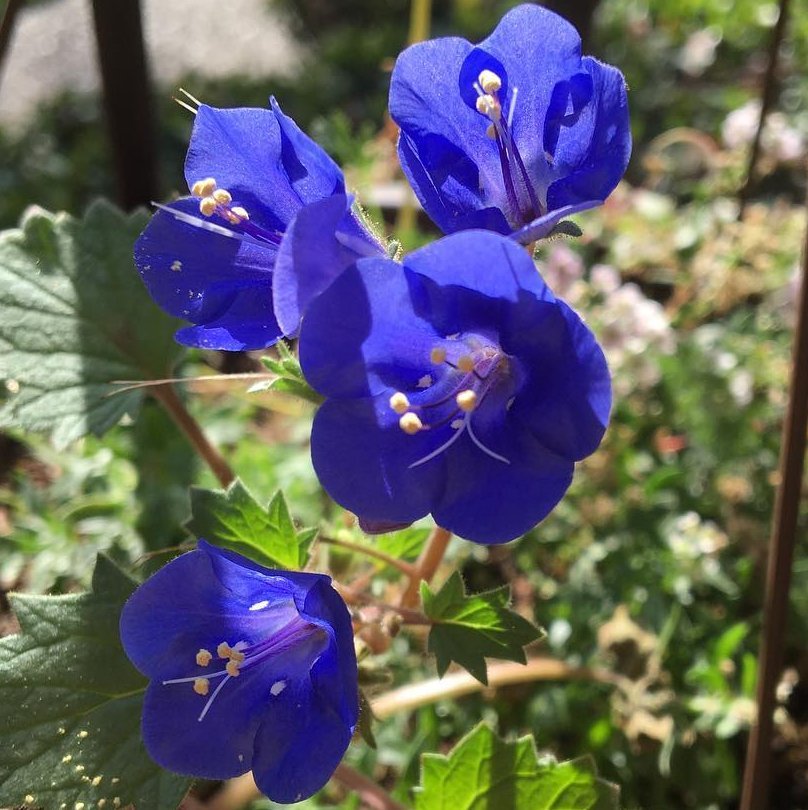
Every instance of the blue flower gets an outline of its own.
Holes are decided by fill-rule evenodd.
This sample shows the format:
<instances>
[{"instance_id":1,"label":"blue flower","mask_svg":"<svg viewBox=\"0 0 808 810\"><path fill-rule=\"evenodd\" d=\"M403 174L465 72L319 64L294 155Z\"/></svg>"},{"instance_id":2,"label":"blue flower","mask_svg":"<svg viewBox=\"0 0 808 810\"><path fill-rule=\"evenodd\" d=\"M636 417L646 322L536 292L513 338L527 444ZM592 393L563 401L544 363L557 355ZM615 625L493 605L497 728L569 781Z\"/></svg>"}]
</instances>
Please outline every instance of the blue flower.
<instances>
[{"instance_id":1,"label":"blue flower","mask_svg":"<svg viewBox=\"0 0 808 810\"><path fill-rule=\"evenodd\" d=\"M260 789L275 802L290 803L311 796L328 781L350 742L358 717L357 667L349 612L325 575L268 570L236 554L222 551L200 540L199 548L173 560L139 587L124 606L120 624L122 643L133 664L151 680L145 695L142 722L143 739L148 752L159 765L174 772L214 779L228 779L251 770Z\"/></svg>"},{"instance_id":2,"label":"blue flower","mask_svg":"<svg viewBox=\"0 0 808 810\"><path fill-rule=\"evenodd\" d=\"M431 512L438 525L481 544L506 542L529 530L549 513L569 487L575 462L594 452L603 435L611 406L610 378L602 350L581 319L544 284L528 254L509 238L483 231L469 231L449 236L406 257L403 268L390 260L366 258L344 272L309 308L300 331L300 361L308 381L327 398L314 418L311 456L320 481L333 498L372 527L408 523Z\"/></svg>"},{"instance_id":3,"label":"blue flower","mask_svg":"<svg viewBox=\"0 0 808 810\"><path fill-rule=\"evenodd\" d=\"M393 71L389 104L391 115L400 126L399 155L402 166L427 213L446 234L470 228L484 228L511 235L525 245L547 235L564 216L601 204L621 179L629 159L631 147L626 87L620 71L581 54L581 40L573 26L555 14L537 5L521 5L505 15L491 35L476 47L462 38L443 38L413 45L400 55Z\"/></svg>"},{"instance_id":4,"label":"blue flower","mask_svg":"<svg viewBox=\"0 0 808 810\"><path fill-rule=\"evenodd\" d=\"M177 340L185 345L224 350L260 349L296 332L304 306L349 264L361 256L383 254L382 247L353 214L340 169L272 100L270 109L218 109L203 105L198 108L185 165L185 176L192 195L160 207L135 245L135 262L154 300L167 312L194 324L177 332Z\"/></svg>"}]
</instances>

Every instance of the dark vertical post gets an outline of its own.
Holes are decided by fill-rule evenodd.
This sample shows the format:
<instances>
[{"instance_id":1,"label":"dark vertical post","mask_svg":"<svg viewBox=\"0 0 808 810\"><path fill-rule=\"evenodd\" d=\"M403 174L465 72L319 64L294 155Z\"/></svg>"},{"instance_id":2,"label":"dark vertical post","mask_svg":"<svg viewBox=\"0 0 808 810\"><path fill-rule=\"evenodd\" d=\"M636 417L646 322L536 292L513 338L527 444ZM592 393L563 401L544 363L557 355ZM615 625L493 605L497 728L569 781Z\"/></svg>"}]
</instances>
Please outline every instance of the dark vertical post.
<instances>
[{"instance_id":1,"label":"dark vertical post","mask_svg":"<svg viewBox=\"0 0 808 810\"><path fill-rule=\"evenodd\" d=\"M769 47L768 61L762 89L760 114L757 127L750 150L745 181L739 193L739 220L743 219L748 201L756 179L756 169L760 148L762 134L767 117L777 95L777 73L780 48L785 34L790 0L779 0L779 16L773 32Z\"/></svg>"},{"instance_id":2,"label":"dark vertical post","mask_svg":"<svg viewBox=\"0 0 808 810\"><path fill-rule=\"evenodd\" d=\"M156 165L152 110L139 0L92 0L93 11L108 130L114 158L120 204L127 209L148 203L156 197Z\"/></svg>"},{"instance_id":3,"label":"dark vertical post","mask_svg":"<svg viewBox=\"0 0 808 810\"><path fill-rule=\"evenodd\" d=\"M784 424L780 457L780 483L776 499L772 535L769 549L764 610L764 623L759 657L760 667L757 689L757 720L751 731L747 753L740 810L769 810L769 780L772 752L771 747L776 686L781 671L787 624L792 565L795 546L803 477L808 425L808 231L807 227L803 256L801 284L797 307L797 319L792 356L793 360L788 408Z\"/></svg>"}]
</instances>

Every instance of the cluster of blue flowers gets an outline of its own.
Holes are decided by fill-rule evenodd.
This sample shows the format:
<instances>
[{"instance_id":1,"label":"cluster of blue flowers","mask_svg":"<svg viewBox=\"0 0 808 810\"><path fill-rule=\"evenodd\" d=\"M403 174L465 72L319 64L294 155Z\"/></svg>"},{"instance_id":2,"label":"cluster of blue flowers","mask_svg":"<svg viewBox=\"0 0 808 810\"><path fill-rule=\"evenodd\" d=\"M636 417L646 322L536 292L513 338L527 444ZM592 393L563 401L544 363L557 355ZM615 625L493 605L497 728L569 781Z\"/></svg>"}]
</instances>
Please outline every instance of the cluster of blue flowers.
<instances>
[{"instance_id":1,"label":"cluster of blue flowers","mask_svg":"<svg viewBox=\"0 0 808 810\"><path fill-rule=\"evenodd\" d=\"M269 110L199 107L184 169L191 194L159 209L135 246L136 264L154 300L168 312L191 323L176 334L180 343L208 349L261 350L283 337L299 337L300 365L309 383L325 397L311 428L312 461L325 490L370 529L389 529L431 514L438 525L474 542L505 543L528 531L554 508L571 482L575 462L592 453L601 441L611 409L611 385L604 355L588 327L542 280L532 260L532 245L558 228L564 217L602 203L625 172L631 146L625 83L619 70L582 55L574 27L541 7L523 4L506 15L492 34L477 46L456 37L415 44L400 56L393 71L389 107L401 130L399 153L402 168L428 215L447 236L397 262L356 213L340 168L271 101ZM261 790L279 802L300 801L323 786L342 757L357 723L356 667L349 614L326 576L267 570L203 543L170 563L137 590L123 612L122 643L136 666L151 679L142 720L145 744L157 762L172 770L215 779L252 771Z\"/></svg>"}]
</instances>

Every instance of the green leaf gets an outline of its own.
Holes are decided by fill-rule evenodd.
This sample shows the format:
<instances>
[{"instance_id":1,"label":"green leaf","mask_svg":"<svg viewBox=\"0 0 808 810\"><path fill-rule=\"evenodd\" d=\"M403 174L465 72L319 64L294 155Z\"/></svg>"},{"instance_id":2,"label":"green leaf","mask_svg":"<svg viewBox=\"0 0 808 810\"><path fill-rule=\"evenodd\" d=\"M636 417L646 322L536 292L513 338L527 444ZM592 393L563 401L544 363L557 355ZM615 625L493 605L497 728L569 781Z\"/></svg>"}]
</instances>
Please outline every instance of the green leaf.
<instances>
[{"instance_id":1,"label":"green leaf","mask_svg":"<svg viewBox=\"0 0 808 810\"><path fill-rule=\"evenodd\" d=\"M141 703L147 680L128 662L118 637L119 612L136 584L106 557L98 556L91 592L61 596L14 595L11 601L21 628L20 634L0 639L0 806L27 805L55 810L60 807L127 807L174 810L189 786L189 779L164 772L146 754L140 735Z\"/></svg>"},{"instance_id":2,"label":"green leaf","mask_svg":"<svg viewBox=\"0 0 808 810\"><path fill-rule=\"evenodd\" d=\"M398 531L378 536L373 544L375 548L399 559L411 561L417 558L431 533L429 529L409 527Z\"/></svg>"},{"instance_id":3,"label":"green leaf","mask_svg":"<svg viewBox=\"0 0 808 810\"><path fill-rule=\"evenodd\" d=\"M416 810L488 810L492 808L506 808L510 810L618 810L619 791L617 787L597 777L593 762L589 757L561 763L540 764L537 760L534 739L529 736L510 742L502 741L486 724L480 724L461 740L448 755L426 754L422 757L421 787L416 789Z\"/></svg>"},{"instance_id":4,"label":"green leaf","mask_svg":"<svg viewBox=\"0 0 808 810\"><path fill-rule=\"evenodd\" d=\"M50 433L59 448L89 432L100 435L127 414L134 414L144 394L140 389L108 396L121 387L111 384L112 380L147 380L167 376L182 351L172 337L179 323L162 312L149 296L132 261L132 245L147 220L143 211L128 217L106 202L97 202L80 221L66 214L54 215L40 209L30 209L24 217L20 229L0 233L0 378L5 378L12 395L0 408L0 427L16 424L27 430Z\"/></svg>"},{"instance_id":5,"label":"green leaf","mask_svg":"<svg viewBox=\"0 0 808 810\"><path fill-rule=\"evenodd\" d=\"M443 675L452 661L457 662L483 684L487 684L485 656L526 663L523 646L541 637L542 631L509 608L511 590L507 586L480 594L466 595L460 574L456 571L436 594L431 591L426 583L421 583L421 596L425 613L434 622L428 639L428 650L435 654L439 675Z\"/></svg>"},{"instance_id":6,"label":"green leaf","mask_svg":"<svg viewBox=\"0 0 808 810\"><path fill-rule=\"evenodd\" d=\"M308 559L308 549L316 534L312 529L296 530L282 492L277 492L266 509L260 505L240 481L236 480L225 491L191 488L191 517L185 526L193 535L214 545L237 552L261 564L272 568L301 569Z\"/></svg>"},{"instance_id":7,"label":"green leaf","mask_svg":"<svg viewBox=\"0 0 808 810\"><path fill-rule=\"evenodd\" d=\"M279 341L275 347L278 353L278 359L267 356L261 358L263 365L273 373L277 375L277 379L259 382L250 387L247 391L253 393L267 391L286 393L316 404L322 404L323 397L310 387L304 377L298 360L284 341Z\"/></svg>"}]
</instances>

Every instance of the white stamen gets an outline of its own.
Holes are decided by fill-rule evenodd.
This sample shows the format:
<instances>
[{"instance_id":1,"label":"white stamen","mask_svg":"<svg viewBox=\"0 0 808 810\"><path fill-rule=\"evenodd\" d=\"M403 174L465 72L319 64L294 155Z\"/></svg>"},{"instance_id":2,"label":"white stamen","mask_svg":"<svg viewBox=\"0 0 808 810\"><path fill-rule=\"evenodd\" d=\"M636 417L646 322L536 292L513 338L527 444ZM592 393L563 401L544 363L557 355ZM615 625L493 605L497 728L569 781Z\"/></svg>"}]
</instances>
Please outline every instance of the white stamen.
<instances>
[{"instance_id":1,"label":"white stamen","mask_svg":"<svg viewBox=\"0 0 808 810\"><path fill-rule=\"evenodd\" d=\"M222 680L206 703L198 719L198 723L202 721L211 707L213 702L226 683L231 679L230 674Z\"/></svg>"},{"instance_id":2,"label":"white stamen","mask_svg":"<svg viewBox=\"0 0 808 810\"><path fill-rule=\"evenodd\" d=\"M412 469L422 465L435 458L451 446L463 433L465 428L468 424L468 420L465 420L463 426L459 429L442 445L422 458L408 465L408 469Z\"/></svg>"},{"instance_id":3,"label":"white stamen","mask_svg":"<svg viewBox=\"0 0 808 810\"><path fill-rule=\"evenodd\" d=\"M153 206L171 215L176 219L189 225L221 235L229 238L233 238L266 248L269 247L266 242L261 241L249 235L236 232L228 229L215 223L156 202L152 202Z\"/></svg>"},{"instance_id":4,"label":"white stamen","mask_svg":"<svg viewBox=\"0 0 808 810\"><path fill-rule=\"evenodd\" d=\"M269 606L270 602L267 600L262 600L251 605L248 609L250 611L258 611L263 609Z\"/></svg>"},{"instance_id":5,"label":"white stamen","mask_svg":"<svg viewBox=\"0 0 808 810\"><path fill-rule=\"evenodd\" d=\"M511 97L507 119L507 125L510 130L511 127L515 108L515 104L518 92L518 87L512 87Z\"/></svg>"},{"instance_id":6,"label":"white stamen","mask_svg":"<svg viewBox=\"0 0 808 810\"><path fill-rule=\"evenodd\" d=\"M469 436L477 447L492 458L506 464L510 464L510 461L506 458L496 453L485 446L474 434L470 419L467 420L467 425Z\"/></svg>"}]
</instances>

